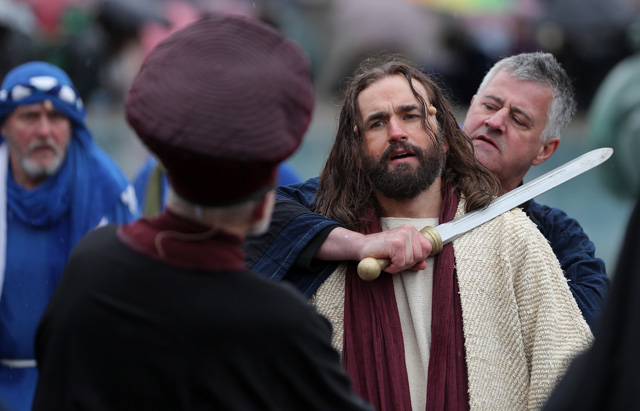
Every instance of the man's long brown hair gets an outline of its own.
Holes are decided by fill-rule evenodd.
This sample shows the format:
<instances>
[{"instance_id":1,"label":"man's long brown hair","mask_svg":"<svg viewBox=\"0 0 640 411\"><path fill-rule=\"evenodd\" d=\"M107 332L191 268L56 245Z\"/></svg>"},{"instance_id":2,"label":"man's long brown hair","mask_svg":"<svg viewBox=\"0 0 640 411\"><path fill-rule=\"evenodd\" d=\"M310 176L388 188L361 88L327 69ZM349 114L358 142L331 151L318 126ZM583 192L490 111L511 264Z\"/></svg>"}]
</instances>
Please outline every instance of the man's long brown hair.
<instances>
[{"instance_id":1,"label":"man's long brown hair","mask_svg":"<svg viewBox=\"0 0 640 411\"><path fill-rule=\"evenodd\" d=\"M395 57L369 67L370 61L365 61L354 78L346 84L336 137L320 176L320 183L314 206L315 211L339 222L353 230L361 230L367 209L379 210L371 182L359 166L359 159L362 152L363 136L363 125L357 101L358 95L371 84L390 76L400 75L407 79L413 93L421 105L423 127L428 130L426 118L427 107L425 101L413 85L414 80L421 83L426 90L429 102L437 108L436 119L440 131L431 133L435 144L443 144L435 136L440 135L449 145L442 177L444 187L451 184L458 193L465 198L467 211L485 207L502 190L499 181L483 166L475 159L472 141L460 128L451 106L436 83L410 63Z\"/></svg>"}]
</instances>

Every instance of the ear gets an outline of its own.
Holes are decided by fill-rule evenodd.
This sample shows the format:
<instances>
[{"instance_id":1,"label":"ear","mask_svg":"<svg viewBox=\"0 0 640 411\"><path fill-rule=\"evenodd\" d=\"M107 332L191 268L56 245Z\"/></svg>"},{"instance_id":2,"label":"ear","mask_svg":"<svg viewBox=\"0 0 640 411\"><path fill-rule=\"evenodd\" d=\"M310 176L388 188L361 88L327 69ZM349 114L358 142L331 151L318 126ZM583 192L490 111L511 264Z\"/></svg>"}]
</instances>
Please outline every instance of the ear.
<instances>
[{"instance_id":1,"label":"ear","mask_svg":"<svg viewBox=\"0 0 640 411\"><path fill-rule=\"evenodd\" d=\"M548 159L557 149L560 143L560 139L556 137L553 137L544 142L540 148L538 153L532 162L532 165L538 165L542 163Z\"/></svg>"},{"instance_id":2,"label":"ear","mask_svg":"<svg viewBox=\"0 0 640 411\"><path fill-rule=\"evenodd\" d=\"M362 150L360 149L354 148L349 155L350 158L353 163L354 164L355 164L358 169L362 170L362 157L361 159L362 154ZM362 144L362 142L358 142L358 144Z\"/></svg>"},{"instance_id":3,"label":"ear","mask_svg":"<svg viewBox=\"0 0 640 411\"><path fill-rule=\"evenodd\" d=\"M445 153L448 153L449 148L449 144L447 140L445 138L443 141L443 149Z\"/></svg>"},{"instance_id":4,"label":"ear","mask_svg":"<svg viewBox=\"0 0 640 411\"><path fill-rule=\"evenodd\" d=\"M270 218L273 210L273 206L275 199L275 190L271 190L261 197L259 202L254 208L252 214L252 218L254 222L262 221L265 217Z\"/></svg>"}]
</instances>

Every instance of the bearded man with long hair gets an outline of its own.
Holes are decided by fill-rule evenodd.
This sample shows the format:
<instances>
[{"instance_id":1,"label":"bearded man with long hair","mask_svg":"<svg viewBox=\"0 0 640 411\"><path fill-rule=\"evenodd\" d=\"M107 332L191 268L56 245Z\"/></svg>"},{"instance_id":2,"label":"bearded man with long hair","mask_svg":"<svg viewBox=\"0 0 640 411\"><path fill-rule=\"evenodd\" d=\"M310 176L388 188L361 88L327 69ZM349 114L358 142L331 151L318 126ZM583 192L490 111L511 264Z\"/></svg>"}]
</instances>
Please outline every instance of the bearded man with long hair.
<instances>
[{"instance_id":1,"label":"bearded man with long hair","mask_svg":"<svg viewBox=\"0 0 640 411\"><path fill-rule=\"evenodd\" d=\"M439 177L466 197L466 211L486 206L500 191L500 182L475 159L471 142L460 128L453 113L453 108L435 83L416 68L397 58L382 66L373 61L364 62L361 68L362 73L354 78L346 89L336 139L320 177L320 186L316 200L316 211L333 218L352 228L360 228L362 207L377 208L377 203L372 193L377 190L387 197L399 200L410 200L429 187ZM432 139L434 151L413 146L412 154L420 159L419 165L415 171L405 163L396 167L395 172L389 171L390 154L399 147L406 147L412 144L402 140L392 141L378 164L365 153L362 143L364 137L362 119L357 100L361 92L373 83L393 76L401 76L405 78L422 114L420 124ZM424 113L428 111L426 98L435 110L436 121L428 122ZM416 84L420 84L428 95L423 97L416 89ZM445 141L451 150L445 154L442 145ZM368 69L366 63L375 65Z\"/></svg>"},{"instance_id":2,"label":"bearded man with long hair","mask_svg":"<svg viewBox=\"0 0 640 411\"><path fill-rule=\"evenodd\" d=\"M321 174L314 210L354 231L354 245L360 236L384 236L392 241L392 233L404 232L412 245L404 250L421 261L409 270L397 272L392 265L374 281L363 281L355 271L359 258L389 256L377 250L334 249L331 258L343 262L329 275L305 280L313 290L310 300L332 323L334 330L333 344L342 354L343 365L353 380L355 390L379 410L539 409L573 357L589 345L593 337L571 294L557 259L546 240L522 211L516 208L469 232L443 247L439 254L429 258L432 246L418 231L425 226L441 224L470 211L487 206L502 190L497 179L475 159L472 142L460 129L451 106L435 82L416 67L397 58L364 67L346 85L336 138ZM280 273L280 278L300 283L299 279Z\"/></svg>"}]
</instances>

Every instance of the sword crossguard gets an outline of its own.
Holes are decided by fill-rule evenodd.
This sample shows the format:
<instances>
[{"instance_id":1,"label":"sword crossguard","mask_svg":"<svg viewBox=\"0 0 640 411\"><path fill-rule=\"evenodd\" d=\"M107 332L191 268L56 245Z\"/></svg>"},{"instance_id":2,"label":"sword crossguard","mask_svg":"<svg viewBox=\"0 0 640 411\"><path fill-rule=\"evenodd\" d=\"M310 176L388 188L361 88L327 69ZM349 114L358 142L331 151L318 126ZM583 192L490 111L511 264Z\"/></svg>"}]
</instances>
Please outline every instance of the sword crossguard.
<instances>
[{"instance_id":1,"label":"sword crossguard","mask_svg":"<svg viewBox=\"0 0 640 411\"><path fill-rule=\"evenodd\" d=\"M442 251L443 247L443 243L441 237L438 232L434 227L430 226L425 226L420 232L428 239L432 246L431 252L430 252L429 256L433 256L438 254Z\"/></svg>"},{"instance_id":2,"label":"sword crossguard","mask_svg":"<svg viewBox=\"0 0 640 411\"><path fill-rule=\"evenodd\" d=\"M383 270L387 268L392 262L387 258L379 258L367 257L360 261L357 267L357 271L360 278L366 281L371 281L377 278ZM436 255L442 251L443 247L443 243L439 234L435 228L430 226L428 226L419 231L428 239L432 246L432 249L429 255L432 256Z\"/></svg>"}]
</instances>

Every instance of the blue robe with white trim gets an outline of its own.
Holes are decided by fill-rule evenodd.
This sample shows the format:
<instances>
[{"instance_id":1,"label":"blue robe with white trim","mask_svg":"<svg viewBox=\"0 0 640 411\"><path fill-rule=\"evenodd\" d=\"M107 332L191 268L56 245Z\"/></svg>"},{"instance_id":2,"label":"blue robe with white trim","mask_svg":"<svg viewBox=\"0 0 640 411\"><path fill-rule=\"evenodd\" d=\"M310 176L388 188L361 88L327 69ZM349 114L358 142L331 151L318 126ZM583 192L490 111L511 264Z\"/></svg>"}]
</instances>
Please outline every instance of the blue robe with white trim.
<instances>
[{"instance_id":1,"label":"blue robe with white trim","mask_svg":"<svg viewBox=\"0 0 640 411\"><path fill-rule=\"evenodd\" d=\"M37 368L28 365L28 361L33 361L35 332L41 316L54 291L67 259L73 248L83 235L100 225L133 221L138 214L134 191L116 164L107 155L94 145L87 147L72 141L64 165L57 174L33 190L26 190L16 184L9 170L7 181L8 202L7 209L7 233L6 264L0 304L0 406L13 411L30 410L37 379ZM23 200L12 204L12 192Z\"/></svg>"}]
</instances>

